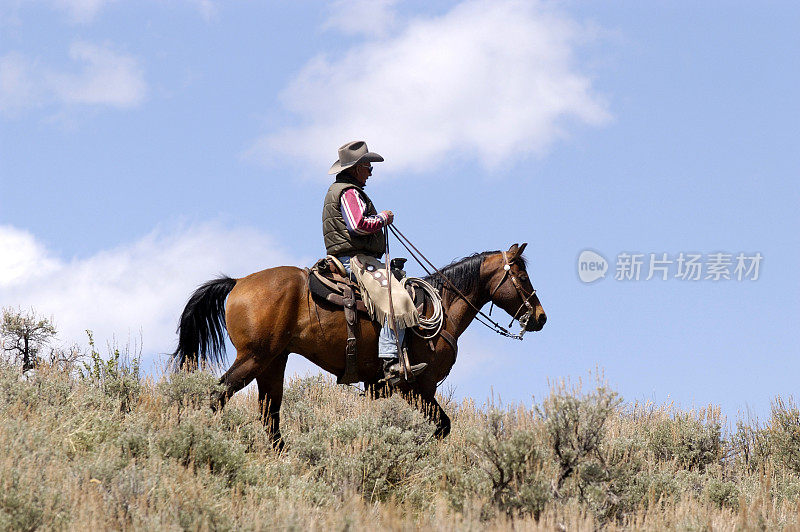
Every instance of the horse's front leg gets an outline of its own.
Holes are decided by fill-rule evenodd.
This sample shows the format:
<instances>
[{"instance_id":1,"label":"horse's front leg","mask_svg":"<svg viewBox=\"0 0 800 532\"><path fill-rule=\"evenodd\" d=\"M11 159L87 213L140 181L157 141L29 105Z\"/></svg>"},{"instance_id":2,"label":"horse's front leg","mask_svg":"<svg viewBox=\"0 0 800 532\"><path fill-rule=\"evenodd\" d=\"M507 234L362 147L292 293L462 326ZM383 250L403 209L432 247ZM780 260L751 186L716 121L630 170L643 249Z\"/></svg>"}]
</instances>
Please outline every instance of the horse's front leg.
<instances>
[{"instance_id":1,"label":"horse's front leg","mask_svg":"<svg viewBox=\"0 0 800 532\"><path fill-rule=\"evenodd\" d=\"M439 439L443 439L447 437L451 430L451 422L449 417L435 398L436 383L431 386L424 386L420 389L416 388L402 394L405 399L413 406L422 412L428 420L436 426L434 436Z\"/></svg>"},{"instance_id":2,"label":"horse's front leg","mask_svg":"<svg viewBox=\"0 0 800 532\"><path fill-rule=\"evenodd\" d=\"M426 415L430 421L431 421L437 426L433 436L439 439L444 439L450 434L451 428L451 420L439 403L434 397L430 399L429 411L430 413Z\"/></svg>"},{"instance_id":3,"label":"horse's front leg","mask_svg":"<svg viewBox=\"0 0 800 532\"><path fill-rule=\"evenodd\" d=\"M377 383L365 383L365 391L364 396L373 400L390 397L394 392L394 387L385 382L379 382Z\"/></svg>"},{"instance_id":4,"label":"horse's front leg","mask_svg":"<svg viewBox=\"0 0 800 532\"><path fill-rule=\"evenodd\" d=\"M272 361L257 378L259 407L262 421L268 432L272 445L276 450L281 451L285 444L280 431L280 411L283 393L285 369L289 353L285 351Z\"/></svg>"}]
</instances>

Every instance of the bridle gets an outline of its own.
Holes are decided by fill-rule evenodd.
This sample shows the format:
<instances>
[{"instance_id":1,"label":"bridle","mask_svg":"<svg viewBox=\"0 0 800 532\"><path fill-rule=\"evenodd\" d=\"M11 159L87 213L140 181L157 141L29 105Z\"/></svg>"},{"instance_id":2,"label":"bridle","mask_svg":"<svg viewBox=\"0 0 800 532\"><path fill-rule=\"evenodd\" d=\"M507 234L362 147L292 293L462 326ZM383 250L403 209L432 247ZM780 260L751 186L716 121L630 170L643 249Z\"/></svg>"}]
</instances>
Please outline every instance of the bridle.
<instances>
[{"instance_id":1,"label":"bridle","mask_svg":"<svg viewBox=\"0 0 800 532\"><path fill-rule=\"evenodd\" d=\"M494 304L494 296L498 289L504 284L507 279L510 279L522 301L519 307L513 315L508 327L512 325L517 316L524 307L528 309L518 318L521 328L519 335L520 339L526 331L526 327L530 319L535 313L535 309L529 300L536 295L536 290L534 287L531 293L526 296L526 292L522 287L518 277L511 270L511 261L508 260L506 251L502 251L504 274L497 286L491 291L490 296L491 306L490 304L489 316L491 316Z\"/></svg>"},{"instance_id":2,"label":"bridle","mask_svg":"<svg viewBox=\"0 0 800 532\"><path fill-rule=\"evenodd\" d=\"M428 274L433 275L422 262L423 259L443 280L443 287L447 287L454 292L477 312L476 320L501 335L522 341L528 321L535 314L535 310L529 300L536 295L536 290L526 297L518 278L511 271L511 267L505 251L502 252L504 263L504 275L499 284L492 290L490 299L503 283L510 278L523 302L515 313L508 327L512 325L523 306L528 309L519 319L521 330L519 334L512 333L492 319L473 303L438 269L392 223L388 228L414 259ZM493 300L490 308L490 315L494 304Z\"/></svg>"}]
</instances>

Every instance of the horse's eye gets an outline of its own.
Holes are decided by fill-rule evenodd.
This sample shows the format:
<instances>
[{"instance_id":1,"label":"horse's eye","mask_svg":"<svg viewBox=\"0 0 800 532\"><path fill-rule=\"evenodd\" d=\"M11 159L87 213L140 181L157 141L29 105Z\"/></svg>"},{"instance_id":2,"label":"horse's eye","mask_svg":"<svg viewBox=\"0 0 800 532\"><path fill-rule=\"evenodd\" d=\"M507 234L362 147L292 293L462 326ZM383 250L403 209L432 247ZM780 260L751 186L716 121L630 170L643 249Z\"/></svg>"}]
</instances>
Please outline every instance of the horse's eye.
<instances>
[{"instance_id":1,"label":"horse's eye","mask_svg":"<svg viewBox=\"0 0 800 532\"><path fill-rule=\"evenodd\" d=\"M521 273L519 276L520 280L525 281L529 280L528 279L528 275L525 273Z\"/></svg>"}]
</instances>

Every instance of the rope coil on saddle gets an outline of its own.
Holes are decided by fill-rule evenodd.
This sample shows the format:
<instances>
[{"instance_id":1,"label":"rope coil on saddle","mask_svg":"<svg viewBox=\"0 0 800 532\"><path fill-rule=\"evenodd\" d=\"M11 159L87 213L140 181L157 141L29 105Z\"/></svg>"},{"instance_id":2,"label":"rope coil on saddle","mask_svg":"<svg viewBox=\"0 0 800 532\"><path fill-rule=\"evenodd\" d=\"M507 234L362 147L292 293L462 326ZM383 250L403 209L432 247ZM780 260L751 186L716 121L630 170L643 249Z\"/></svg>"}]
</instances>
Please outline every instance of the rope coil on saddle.
<instances>
[{"instance_id":1,"label":"rope coil on saddle","mask_svg":"<svg viewBox=\"0 0 800 532\"><path fill-rule=\"evenodd\" d=\"M425 340L429 340L435 338L439 333L443 325L444 319L444 315L441 297L437 290L427 282L420 278L416 277L407 277L402 282L404 289L407 285L416 286L423 290L429 297L432 303L433 309L433 313L428 319L420 314L419 323L416 327L411 329L415 335Z\"/></svg>"}]
</instances>

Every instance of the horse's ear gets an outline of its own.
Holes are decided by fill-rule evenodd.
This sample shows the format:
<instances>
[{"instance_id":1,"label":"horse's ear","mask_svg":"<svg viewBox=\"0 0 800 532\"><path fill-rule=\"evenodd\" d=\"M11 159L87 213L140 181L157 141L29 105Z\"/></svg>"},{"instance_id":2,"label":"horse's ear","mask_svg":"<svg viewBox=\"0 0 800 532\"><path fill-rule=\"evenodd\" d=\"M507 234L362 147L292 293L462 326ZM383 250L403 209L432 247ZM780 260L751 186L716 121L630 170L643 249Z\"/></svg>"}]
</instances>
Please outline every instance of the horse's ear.
<instances>
[{"instance_id":1,"label":"horse's ear","mask_svg":"<svg viewBox=\"0 0 800 532\"><path fill-rule=\"evenodd\" d=\"M524 243L520 245L514 243L509 249L507 253L509 257L509 261L513 261L517 257L521 256L524 250L528 243Z\"/></svg>"}]
</instances>

